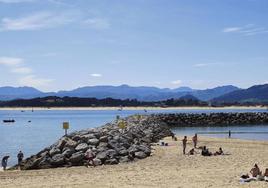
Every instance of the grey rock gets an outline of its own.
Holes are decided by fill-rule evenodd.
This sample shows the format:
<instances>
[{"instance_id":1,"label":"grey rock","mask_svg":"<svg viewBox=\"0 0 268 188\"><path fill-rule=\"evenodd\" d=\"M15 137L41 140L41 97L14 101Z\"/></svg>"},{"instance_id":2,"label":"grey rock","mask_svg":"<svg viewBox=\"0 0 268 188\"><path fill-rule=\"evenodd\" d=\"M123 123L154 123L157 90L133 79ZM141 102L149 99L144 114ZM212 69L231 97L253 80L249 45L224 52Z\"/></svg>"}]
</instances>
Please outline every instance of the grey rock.
<instances>
[{"instance_id":1,"label":"grey rock","mask_svg":"<svg viewBox=\"0 0 268 188\"><path fill-rule=\"evenodd\" d=\"M104 152L99 152L96 156L96 158L101 160L102 162L106 160L107 158L108 160L108 156L106 151L102 151Z\"/></svg>"},{"instance_id":2,"label":"grey rock","mask_svg":"<svg viewBox=\"0 0 268 188\"><path fill-rule=\"evenodd\" d=\"M114 158L110 159L109 159L105 161L105 164L112 165L118 164L118 160Z\"/></svg>"},{"instance_id":3,"label":"grey rock","mask_svg":"<svg viewBox=\"0 0 268 188\"><path fill-rule=\"evenodd\" d=\"M49 155L52 156L57 155L55 154L60 154L61 152L62 151L58 148L54 147L49 151Z\"/></svg>"},{"instance_id":4,"label":"grey rock","mask_svg":"<svg viewBox=\"0 0 268 188\"><path fill-rule=\"evenodd\" d=\"M108 142L108 136L104 136L100 137L99 141L102 142Z\"/></svg>"},{"instance_id":5,"label":"grey rock","mask_svg":"<svg viewBox=\"0 0 268 188\"><path fill-rule=\"evenodd\" d=\"M74 153L76 152L74 148L66 148L65 150L64 148L62 155L63 155L68 158Z\"/></svg>"},{"instance_id":6,"label":"grey rock","mask_svg":"<svg viewBox=\"0 0 268 188\"><path fill-rule=\"evenodd\" d=\"M78 146L76 146L75 150L78 151L86 151L88 148L89 150L89 148L88 144L84 143L79 144Z\"/></svg>"},{"instance_id":7,"label":"grey rock","mask_svg":"<svg viewBox=\"0 0 268 188\"><path fill-rule=\"evenodd\" d=\"M100 159L96 158L94 158L93 161L96 167L97 166L102 165L102 161Z\"/></svg>"},{"instance_id":8,"label":"grey rock","mask_svg":"<svg viewBox=\"0 0 268 188\"><path fill-rule=\"evenodd\" d=\"M66 142L65 147L71 147L75 148L78 144L77 142L71 139L67 139Z\"/></svg>"},{"instance_id":9,"label":"grey rock","mask_svg":"<svg viewBox=\"0 0 268 188\"><path fill-rule=\"evenodd\" d=\"M122 156L124 157L120 157L119 162L120 163L125 163L130 162L130 160L128 156Z\"/></svg>"},{"instance_id":10,"label":"grey rock","mask_svg":"<svg viewBox=\"0 0 268 188\"><path fill-rule=\"evenodd\" d=\"M52 165L57 167L58 166L63 165L65 161L65 159L64 155L60 154L58 154L54 155L51 159L52 159L51 162Z\"/></svg>"},{"instance_id":11,"label":"grey rock","mask_svg":"<svg viewBox=\"0 0 268 188\"><path fill-rule=\"evenodd\" d=\"M84 154L81 150L80 152L77 152L73 154L72 155L69 160L70 160L70 162L74 163L78 163L82 161L84 158Z\"/></svg>"},{"instance_id":12,"label":"grey rock","mask_svg":"<svg viewBox=\"0 0 268 188\"><path fill-rule=\"evenodd\" d=\"M99 140L95 138L91 139L89 139L87 143L90 145L98 146L97 145L99 144Z\"/></svg>"},{"instance_id":13,"label":"grey rock","mask_svg":"<svg viewBox=\"0 0 268 188\"><path fill-rule=\"evenodd\" d=\"M144 152L140 151L139 152L135 152L135 157L139 159L143 159L147 157L147 156Z\"/></svg>"}]
</instances>

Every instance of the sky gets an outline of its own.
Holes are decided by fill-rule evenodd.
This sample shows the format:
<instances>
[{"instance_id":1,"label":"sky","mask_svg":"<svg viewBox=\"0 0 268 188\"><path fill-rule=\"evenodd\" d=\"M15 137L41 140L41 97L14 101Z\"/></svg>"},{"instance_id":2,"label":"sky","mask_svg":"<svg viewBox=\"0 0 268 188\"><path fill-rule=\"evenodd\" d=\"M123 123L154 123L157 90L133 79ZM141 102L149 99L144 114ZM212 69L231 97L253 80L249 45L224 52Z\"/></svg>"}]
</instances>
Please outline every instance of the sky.
<instances>
[{"instance_id":1,"label":"sky","mask_svg":"<svg viewBox=\"0 0 268 188\"><path fill-rule=\"evenodd\" d=\"M70 90L78 87L98 85L116 85L127 84L133 86L150 86L174 88L186 86L198 89L202 89L225 85L234 85L242 88L246 88L256 84L268 83L268 0L262 0L123 0L0 0L0 86L31 86L44 91Z\"/></svg>"}]
</instances>

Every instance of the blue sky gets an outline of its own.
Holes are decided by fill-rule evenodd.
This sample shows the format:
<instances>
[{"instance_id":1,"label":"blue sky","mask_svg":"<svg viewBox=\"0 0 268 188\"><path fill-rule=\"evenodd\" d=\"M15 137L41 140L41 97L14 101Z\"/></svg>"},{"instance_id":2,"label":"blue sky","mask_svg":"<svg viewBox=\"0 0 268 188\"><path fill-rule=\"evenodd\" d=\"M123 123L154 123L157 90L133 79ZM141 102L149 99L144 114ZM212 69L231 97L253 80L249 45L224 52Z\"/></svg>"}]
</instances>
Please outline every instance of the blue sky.
<instances>
[{"instance_id":1,"label":"blue sky","mask_svg":"<svg viewBox=\"0 0 268 188\"><path fill-rule=\"evenodd\" d=\"M0 0L0 86L32 86L45 91L53 91L71 89L83 86L100 85L114 85L127 84L135 86L141 85L174 88L182 86L189 86L195 88L209 88L220 85L232 84L244 88L257 84L267 83L268 61L268 0L124 0Z\"/></svg>"}]
</instances>

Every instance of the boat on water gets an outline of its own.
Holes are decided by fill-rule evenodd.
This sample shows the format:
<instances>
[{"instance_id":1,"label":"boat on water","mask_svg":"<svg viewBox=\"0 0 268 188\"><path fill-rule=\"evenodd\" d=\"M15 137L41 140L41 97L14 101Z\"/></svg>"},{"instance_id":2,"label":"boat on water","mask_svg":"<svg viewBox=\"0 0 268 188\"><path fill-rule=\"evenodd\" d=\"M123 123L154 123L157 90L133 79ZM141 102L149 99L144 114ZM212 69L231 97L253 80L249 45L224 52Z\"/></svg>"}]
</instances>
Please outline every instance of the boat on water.
<instances>
[{"instance_id":1,"label":"boat on water","mask_svg":"<svg viewBox=\"0 0 268 188\"><path fill-rule=\"evenodd\" d=\"M3 123L14 123L16 121L13 119L9 119L7 120L3 120Z\"/></svg>"}]
</instances>

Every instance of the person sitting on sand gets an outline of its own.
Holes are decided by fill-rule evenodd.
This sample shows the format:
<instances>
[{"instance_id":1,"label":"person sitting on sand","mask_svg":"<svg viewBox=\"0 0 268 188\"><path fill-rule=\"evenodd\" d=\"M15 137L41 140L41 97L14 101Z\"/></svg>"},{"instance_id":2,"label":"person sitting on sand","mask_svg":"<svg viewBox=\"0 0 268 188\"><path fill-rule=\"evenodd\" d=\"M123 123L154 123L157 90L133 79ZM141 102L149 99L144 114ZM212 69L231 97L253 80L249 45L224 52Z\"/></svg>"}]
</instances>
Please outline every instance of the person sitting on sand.
<instances>
[{"instance_id":1,"label":"person sitting on sand","mask_svg":"<svg viewBox=\"0 0 268 188\"><path fill-rule=\"evenodd\" d=\"M193 147L187 154L188 155L193 155L197 153L194 149Z\"/></svg>"},{"instance_id":2,"label":"person sitting on sand","mask_svg":"<svg viewBox=\"0 0 268 188\"><path fill-rule=\"evenodd\" d=\"M213 153L209 152L208 148L205 147L207 146L204 146L201 153L202 156L211 156L212 154Z\"/></svg>"},{"instance_id":3,"label":"person sitting on sand","mask_svg":"<svg viewBox=\"0 0 268 188\"><path fill-rule=\"evenodd\" d=\"M262 173L259 168L257 164L253 165L255 166L250 170L250 172L252 176L253 177L257 177L257 176L262 174Z\"/></svg>"},{"instance_id":4,"label":"person sitting on sand","mask_svg":"<svg viewBox=\"0 0 268 188\"><path fill-rule=\"evenodd\" d=\"M219 151L217 151L213 154L216 155L223 155L223 151L221 147L220 146Z\"/></svg>"},{"instance_id":5,"label":"person sitting on sand","mask_svg":"<svg viewBox=\"0 0 268 188\"><path fill-rule=\"evenodd\" d=\"M95 168L95 164L93 160L95 156L94 152L92 151L92 147L91 147L86 151L85 156L86 160L87 158L87 165L85 166L89 167L90 163L90 161Z\"/></svg>"}]
</instances>

